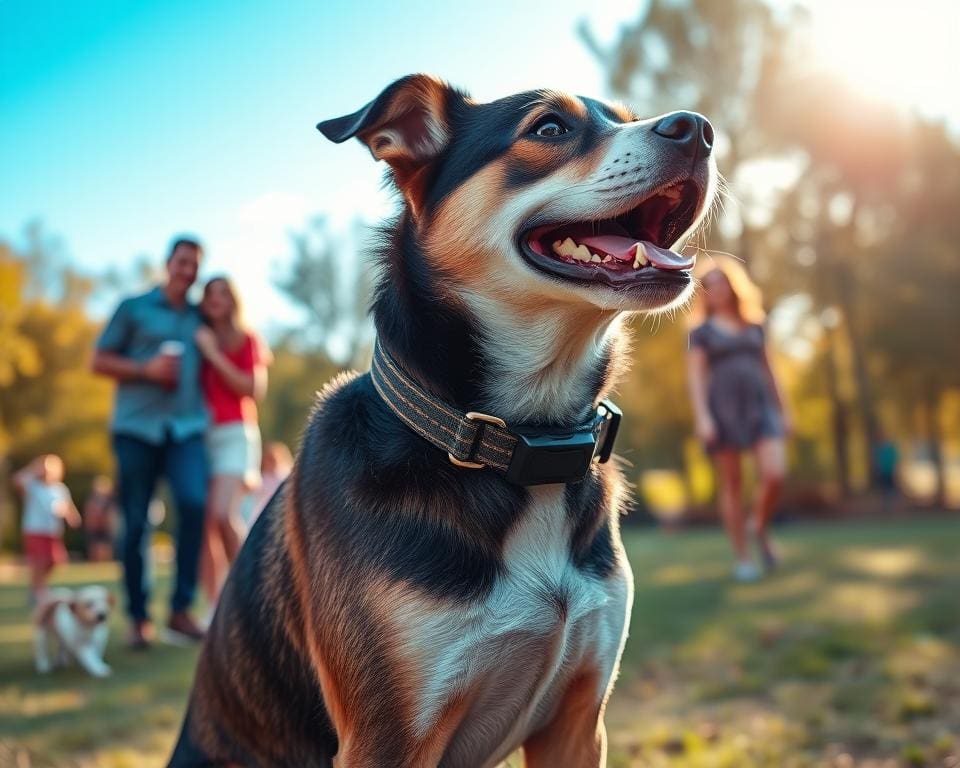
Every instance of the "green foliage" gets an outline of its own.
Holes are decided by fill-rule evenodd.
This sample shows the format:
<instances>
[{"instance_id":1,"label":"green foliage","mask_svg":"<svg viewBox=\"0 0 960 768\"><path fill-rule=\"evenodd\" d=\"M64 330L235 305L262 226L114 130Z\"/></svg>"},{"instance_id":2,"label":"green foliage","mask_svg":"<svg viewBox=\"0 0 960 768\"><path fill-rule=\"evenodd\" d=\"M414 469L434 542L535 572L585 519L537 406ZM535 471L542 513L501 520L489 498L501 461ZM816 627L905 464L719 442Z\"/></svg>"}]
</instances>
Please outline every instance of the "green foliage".
<instances>
[{"instance_id":1,"label":"green foliage","mask_svg":"<svg viewBox=\"0 0 960 768\"><path fill-rule=\"evenodd\" d=\"M273 348L274 359L269 375L270 379L267 396L260 408L260 425L264 441L281 440L293 449L298 443L318 391L341 370L322 350L304 350L297 347L288 336Z\"/></svg>"},{"instance_id":2,"label":"green foliage","mask_svg":"<svg viewBox=\"0 0 960 768\"><path fill-rule=\"evenodd\" d=\"M64 459L67 473L66 481L78 502L83 500L95 475L112 471L107 430L111 399L110 383L90 372L89 361L99 325L88 316L84 305L92 286L86 279L68 269L55 267L52 254L36 245L44 241L34 239L34 247L20 254L7 244L0 244L0 431L0 493L7 488L6 473L25 464L41 453L56 452ZM0 543L8 543L16 525L9 498L0 498ZM46 284L37 285L35 277L42 273L49 275Z\"/></svg>"}]
</instances>

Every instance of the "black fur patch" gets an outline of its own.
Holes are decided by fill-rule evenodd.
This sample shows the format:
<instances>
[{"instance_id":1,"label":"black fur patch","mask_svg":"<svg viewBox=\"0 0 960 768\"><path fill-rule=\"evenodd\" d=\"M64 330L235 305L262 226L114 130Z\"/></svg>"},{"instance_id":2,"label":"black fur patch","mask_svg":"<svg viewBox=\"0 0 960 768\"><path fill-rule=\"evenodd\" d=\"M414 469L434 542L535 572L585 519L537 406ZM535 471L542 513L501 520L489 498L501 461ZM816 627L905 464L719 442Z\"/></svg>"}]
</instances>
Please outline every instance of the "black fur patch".
<instances>
[{"instance_id":1,"label":"black fur patch","mask_svg":"<svg viewBox=\"0 0 960 768\"><path fill-rule=\"evenodd\" d=\"M406 581L436 597L460 600L479 599L489 591L502 568L501 551L504 540L526 506L527 492L489 471L464 471L451 465L445 454L406 427L382 402L367 375L362 375L331 396L304 433L299 465L310 470L298 473L297 504L329 546L353 567L381 572L391 581Z\"/></svg>"},{"instance_id":2,"label":"black fur patch","mask_svg":"<svg viewBox=\"0 0 960 768\"><path fill-rule=\"evenodd\" d=\"M573 528L571 543L574 566L605 579L612 573L615 562L614 537L619 534L614 527L619 510L611 510L607 492L602 473L594 470L582 483L568 484L565 490L566 504Z\"/></svg>"},{"instance_id":3,"label":"black fur patch","mask_svg":"<svg viewBox=\"0 0 960 768\"><path fill-rule=\"evenodd\" d=\"M558 115L571 131L554 144L560 151L550 167L538 168L515 165L508 170L507 188L523 186L559 169L566 161L590 152L613 128L613 124L622 124L624 120L602 103L588 98L580 98L587 109L587 117L572 114L560 103L552 104L549 92L530 91L484 104L473 104L457 93L448 100L448 119L452 136L448 147L433 165L430 188L425 199L426 209L433 209L471 176L508 151L520 137L520 130L531 111L546 109ZM546 101L546 107L539 104Z\"/></svg>"}]
</instances>

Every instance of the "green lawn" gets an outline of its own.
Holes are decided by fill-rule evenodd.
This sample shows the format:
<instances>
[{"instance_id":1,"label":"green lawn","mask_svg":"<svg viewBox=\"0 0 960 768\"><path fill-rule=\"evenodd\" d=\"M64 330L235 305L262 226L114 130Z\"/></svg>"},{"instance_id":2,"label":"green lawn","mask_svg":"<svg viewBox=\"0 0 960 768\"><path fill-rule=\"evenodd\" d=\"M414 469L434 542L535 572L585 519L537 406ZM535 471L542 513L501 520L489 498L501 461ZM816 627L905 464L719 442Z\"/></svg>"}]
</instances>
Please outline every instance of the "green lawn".
<instances>
[{"instance_id":1,"label":"green lawn","mask_svg":"<svg viewBox=\"0 0 960 768\"><path fill-rule=\"evenodd\" d=\"M738 585L728 580L729 556L725 542L717 532L630 532L626 540L636 575L636 602L621 678L608 715L612 767L661 766L692 768L960 766L960 521L938 520L799 525L781 531L786 564L779 574L758 584ZM23 570L0 565L0 766L149 767L162 765L177 731L196 651L160 646L144 656L125 651L122 620L117 616L108 658L115 675L106 682L91 680L74 668L41 679L33 673ZM58 571L58 583L116 582L116 567L76 565ZM156 615L161 616L166 584L161 578Z\"/></svg>"}]
</instances>

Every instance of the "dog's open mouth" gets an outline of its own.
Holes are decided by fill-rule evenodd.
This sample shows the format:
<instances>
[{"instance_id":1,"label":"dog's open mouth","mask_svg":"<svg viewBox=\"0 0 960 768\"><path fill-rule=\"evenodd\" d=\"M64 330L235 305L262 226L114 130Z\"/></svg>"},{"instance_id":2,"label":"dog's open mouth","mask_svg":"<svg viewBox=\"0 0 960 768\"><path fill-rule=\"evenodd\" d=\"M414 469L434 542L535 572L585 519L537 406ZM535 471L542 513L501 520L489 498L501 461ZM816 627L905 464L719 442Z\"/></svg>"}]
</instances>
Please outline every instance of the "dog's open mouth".
<instances>
[{"instance_id":1,"label":"dog's open mouth","mask_svg":"<svg viewBox=\"0 0 960 768\"><path fill-rule=\"evenodd\" d=\"M598 279L613 285L625 285L650 277L667 277L662 273L686 273L694 266L695 257L668 249L690 226L696 218L702 196L699 188L693 181L683 181L659 190L625 213L603 220L538 226L525 232L521 238L521 245L526 256L538 267L568 278L592 280Z\"/></svg>"}]
</instances>

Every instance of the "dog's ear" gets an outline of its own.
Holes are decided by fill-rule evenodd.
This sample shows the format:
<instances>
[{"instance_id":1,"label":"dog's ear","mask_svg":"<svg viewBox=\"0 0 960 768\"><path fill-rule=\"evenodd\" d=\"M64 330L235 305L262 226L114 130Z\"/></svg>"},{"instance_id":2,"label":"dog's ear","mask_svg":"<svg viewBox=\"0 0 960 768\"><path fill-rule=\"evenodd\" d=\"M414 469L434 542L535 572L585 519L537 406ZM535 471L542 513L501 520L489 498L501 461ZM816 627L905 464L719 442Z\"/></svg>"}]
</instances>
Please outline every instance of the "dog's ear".
<instances>
[{"instance_id":1,"label":"dog's ear","mask_svg":"<svg viewBox=\"0 0 960 768\"><path fill-rule=\"evenodd\" d=\"M391 166L396 183L416 212L423 194L427 166L444 151L450 140L448 105L452 97L463 97L460 93L445 83L428 75L416 74L400 79L389 86L374 100L354 113L321 122L316 126L325 137L337 143L356 137L367 145L376 160L384 160Z\"/></svg>"},{"instance_id":2,"label":"dog's ear","mask_svg":"<svg viewBox=\"0 0 960 768\"><path fill-rule=\"evenodd\" d=\"M79 606L78 600L75 598L71 598L64 603L68 606L72 613L77 614Z\"/></svg>"}]
</instances>

